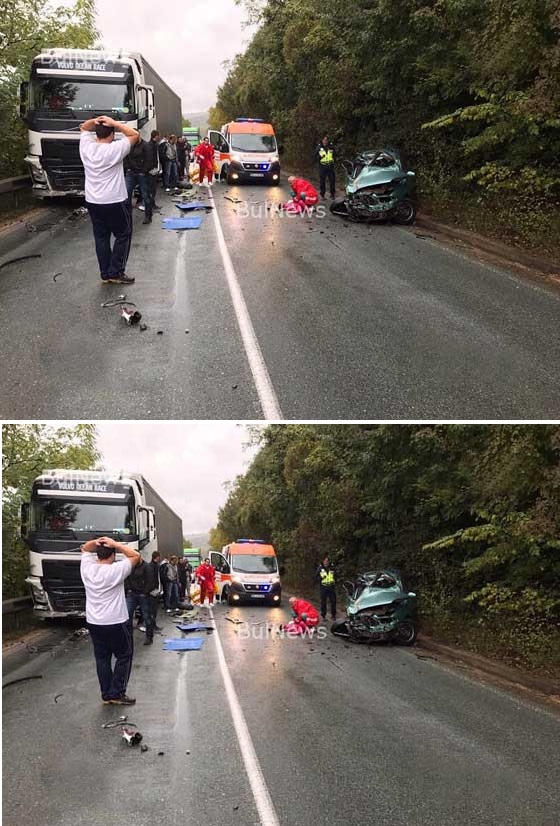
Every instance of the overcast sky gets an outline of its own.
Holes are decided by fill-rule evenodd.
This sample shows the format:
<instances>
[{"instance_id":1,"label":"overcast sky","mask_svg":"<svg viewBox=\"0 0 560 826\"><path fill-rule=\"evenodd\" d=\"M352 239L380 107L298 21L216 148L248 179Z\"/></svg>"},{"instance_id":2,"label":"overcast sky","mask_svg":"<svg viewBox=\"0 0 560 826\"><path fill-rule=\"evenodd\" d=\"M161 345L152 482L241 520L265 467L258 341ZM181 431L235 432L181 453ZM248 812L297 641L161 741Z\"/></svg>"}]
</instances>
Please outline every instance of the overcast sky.
<instances>
[{"instance_id":1,"label":"overcast sky","mask_svg":"<svg viewBox=\"0 0 560 826\"><path fill-rule=\"evenodd\" d=\"M227 422L172 422L150 423L120 421L96 424L99 436L98 446L103 455L102 463L107 470L140 472L152 486L182 519L184 534L205 532L216 525L218 508L226 502L227 494L222 485L246 471L255 452L255 448L243 449L249 438L246 426Z\"/></svg>"},{"instance_id":2,"label":"overcast sky","mask_svg":"<svg viewBox=\"0 0 560 826\"><path fill-rule=\"evenodd\" d=\"M97 25L104 48L140 52L173 90L181 97L183 113L205 111L215 103L217 87L225 80L226 72L222 64L244 50L253 31L241 26L246 17L245 11L230 0L130 0L96 0L97 12Z\"/></svg>"}]
</instances>

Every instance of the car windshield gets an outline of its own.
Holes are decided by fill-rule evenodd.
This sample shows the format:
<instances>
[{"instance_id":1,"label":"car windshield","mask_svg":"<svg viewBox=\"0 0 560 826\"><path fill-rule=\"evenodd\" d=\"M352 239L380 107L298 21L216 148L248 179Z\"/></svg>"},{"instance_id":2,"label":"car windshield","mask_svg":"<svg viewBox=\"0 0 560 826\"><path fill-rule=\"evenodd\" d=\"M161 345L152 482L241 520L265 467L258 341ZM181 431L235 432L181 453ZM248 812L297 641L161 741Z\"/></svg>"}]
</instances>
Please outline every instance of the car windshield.
<instances>
[{"instance_id":1,"label":"car windshield","mask_svg":"<svg viewBox=\"0 0 560 826\"><path fill-rule=\"evenodd\" d=\"M231 149L246 152L258 152L269 153L276 152L277 149L275 135L268 135L249 133L235 133L230 136Z\"/></svg>"},{"instance_id":2,"label":"car windshield","mask_svg":"<svg viewBox=\"0 0 560 826\"><path fill-rule=\"evenodd\" d=\"M31 518L31 529L45 537L57 534L85 532L89 533L130 535L135 533L133 509L131 505L94 502L65 501L57 498L43 498L33 504Z\"/></svg>"},{"instance_id":3,"label":"car windshield","mask_svg":"<svg viewBox=\"0 0 560 826\"><path fill-rule=\"evenodd\" d=\"M252 574L271 574L277 572L277 561L275 556L261 556L254 554L240 554L232 556L232 569L237 572Z\"/></svg>"},{"instance_id":4,"label":"car windshield","mask_svg":"<svg viewBox=\"0 0 560 826\"><path fill-rule=\"evenodd\" d=\"M33 78L30 88L30 109L43 112L47 111L51 116L60 113L66 113L70 110L81 113L96 112L109 112L125 114L131 114L134 110L132 89L126 82L118 83L101 83L93 81L75 80L59 77Z\"/></svg>"}]
</instances>

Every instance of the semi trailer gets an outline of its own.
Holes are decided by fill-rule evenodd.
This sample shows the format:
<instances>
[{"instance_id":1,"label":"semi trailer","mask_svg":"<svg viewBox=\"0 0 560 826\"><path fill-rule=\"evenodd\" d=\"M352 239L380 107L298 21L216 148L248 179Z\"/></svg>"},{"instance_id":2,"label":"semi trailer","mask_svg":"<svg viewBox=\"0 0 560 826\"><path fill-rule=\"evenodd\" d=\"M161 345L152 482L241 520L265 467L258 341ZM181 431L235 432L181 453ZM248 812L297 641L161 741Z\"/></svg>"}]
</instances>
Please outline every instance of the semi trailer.
<instances>
[{"instance_id":1,"label":"semi trailer","mask_svg":"<svg viewBox=\"0 0 560 826\"><path fill-rule=\"evenodd\" d=\"M84 194L84 172L79 153L80 123L93 117L107 115L138 130L144 139L149 140L152 130L157 129L163 134L181 134L182 119L180 98L139 53L68 49L46 49L32 60L29 79L20 85L20 115L28 129L28 153L25 159L31 175L34 195L43 198Z\"/></svg>"},{"instance_id":2,"label":"semi trailer","mask_svg":"<svg viewBox=\"0 0 560 826\"><path fill-rule=\"evenodd\" d=\"M21 535L29 550L29 575L26 580L31 592L35 615L43 619L85 615L85 591L80 575L81 546L85 541L105 536L109 536L138 550L146 561L150 561L153 551L159 551L162 556L181 555L183 548L182 520L140 474L57 469L44 471L33 483L29 502L21 506Z\"/></svg>"}]
</instances>

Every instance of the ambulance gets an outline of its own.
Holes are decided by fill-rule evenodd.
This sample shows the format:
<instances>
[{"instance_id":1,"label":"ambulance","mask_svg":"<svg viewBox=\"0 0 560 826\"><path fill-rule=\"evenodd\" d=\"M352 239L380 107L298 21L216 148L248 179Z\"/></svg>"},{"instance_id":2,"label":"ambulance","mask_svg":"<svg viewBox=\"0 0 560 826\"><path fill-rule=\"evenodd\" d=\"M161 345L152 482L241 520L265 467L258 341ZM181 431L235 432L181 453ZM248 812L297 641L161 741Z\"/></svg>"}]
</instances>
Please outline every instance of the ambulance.
<instances>
[{"instance_id":1,"label":"ambulance","mask_svg":"<svg viewBox=\"0 0 560 826\"><path fill-rule=\"evenodd\" d=\"M281 606L281 587L278 563L274 547L263 540L253 539L238 539L237 541L223 547L222 552L210 552L210 560L216 571L217 599L227 601L229 605L238 605L244 603L257 603L276 606Z\"/></svg>"},{"instance_id":2,"label":"ambulance","mask_svg":"<svg viewBox=\"0 0 560 826\"><path fill-rule=\"evenodd\" d=\"M261 181L277 186L280 181L280 170L279 149L273 127L262 119L246 118L238 118L221 126L221 131L209 130L208 135L210 142L214 148L214 157L216 172L220 178L226 178L229 185L248 181Z\"/></svg>"}]
</instances>

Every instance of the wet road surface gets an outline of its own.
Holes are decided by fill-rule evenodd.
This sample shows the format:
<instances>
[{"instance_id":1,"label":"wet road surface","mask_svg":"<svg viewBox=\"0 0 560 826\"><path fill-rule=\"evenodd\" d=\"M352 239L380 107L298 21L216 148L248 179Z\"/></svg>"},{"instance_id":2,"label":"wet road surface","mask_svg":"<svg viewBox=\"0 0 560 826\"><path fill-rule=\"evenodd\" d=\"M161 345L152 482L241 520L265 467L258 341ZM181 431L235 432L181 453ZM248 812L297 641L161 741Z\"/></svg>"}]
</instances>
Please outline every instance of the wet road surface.
<instances>
[{"instance_id":1,"label":"wet road surface","mask_svg":"<svg viewBox=\"0 0 560 826\"><path fill-rule=\"evenodd\" d=\"M0 241L0 260L32 252L42 256L0 268L0 303L3 319L0 368L0 415L4 418L352 419L555 418L560 404L560 291L556 286L504 271L394 225L355 226L327 213L309 219L282 215L271 207L287 196L286 188L213 186L217 218L205 213L200 230L164 232L156 215L151 226L142 226L143 214L135 209L135 228L128 272L138 280L130 287L100 285L88 215L64 222L58 230L37 233L6 257ZM124 293L137 305L149 329L128 328L115 307L101 308L101 303ZM159 194L166 216L179 213L169 195Z\"/></svg>"},{"instance_id":2,"label":"wet road surface","mask_svg":"<svg viewBox=\"0 0 560 826\"><path fill-rule=\"evenodd\" d=\"M160 636L152 647L142 646L143 635L136 630L136 650L129 692L138 698L135 708L102 706L88 636L71 639L10 675L41 673L42 678L3 689L4 826L70 826L119 822L123 826L187 823L286 826L388 823L397 826L464 824L468 826L554 826L560 806L557 770L560 754L560 718L553 712L432 660L418 659L416 650L388 646L356 647L329 635L311 640L286 638L266 628L287 618L288 609L216 606L213 610L216 632L204 637L203 650L181 654L163 651ZM126 746L116 729L101 730L101 724L123 713L142 731L148 752ZM164 636L179 636L170 617L163 616Z\"/></svg>"}]
</instances>

